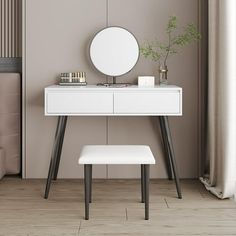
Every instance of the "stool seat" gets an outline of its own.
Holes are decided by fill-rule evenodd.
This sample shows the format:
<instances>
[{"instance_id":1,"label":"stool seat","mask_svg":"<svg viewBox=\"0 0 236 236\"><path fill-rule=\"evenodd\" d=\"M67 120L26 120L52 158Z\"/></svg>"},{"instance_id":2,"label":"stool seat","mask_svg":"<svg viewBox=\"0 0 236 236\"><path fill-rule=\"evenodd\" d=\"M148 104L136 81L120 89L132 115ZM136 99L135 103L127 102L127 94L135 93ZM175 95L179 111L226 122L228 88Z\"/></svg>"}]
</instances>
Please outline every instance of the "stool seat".
<instances>
[{"instance_id":1,"label":"stool seat","mask_svg":"<svg viewBox=\"0 0 236 236\"><path fill-rule=\"evenodd\" d=\"M153 155L149 146L141 145L85 145L82 150L79 158L78 163L84 165L84 176L85 198L85 219L88 220L89 218L89 205L92 201L92 168L93 164L137 164L141 166L141 194L142 192L141 202L145 204L145 220L149 220L149 182L150 168L150 164L155 164L155 159Z\"/></svg>"},{"instance_id":2,"label":"stool seat","mask_svg":"<svg viewBox=\"0 0 236 236\"><path fill-rule=\"evenodd\" d=\"M149 146L143 145L88 145L84 146L81 152L80 157L78 161L79 164L155 164L155 159Z\"/></svg>"}]
</instances>

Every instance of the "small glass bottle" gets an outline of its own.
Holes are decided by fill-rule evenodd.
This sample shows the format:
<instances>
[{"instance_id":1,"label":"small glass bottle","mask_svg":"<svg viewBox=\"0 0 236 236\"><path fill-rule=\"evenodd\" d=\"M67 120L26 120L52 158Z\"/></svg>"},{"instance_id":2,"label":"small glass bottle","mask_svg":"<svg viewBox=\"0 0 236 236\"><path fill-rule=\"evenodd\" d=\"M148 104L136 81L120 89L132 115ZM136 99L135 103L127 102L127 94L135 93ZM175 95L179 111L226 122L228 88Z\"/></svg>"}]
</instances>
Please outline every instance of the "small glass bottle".
<instances>
[{"instance_id":1,"label":"small glass bottle","mask_svg":"<svg viewBox=\"0 0 236 236\"><path fill-rule=\"evenodd\" d=\"M167 85L168 84L167 75L168 69L166 65L162 66L160 66L159 69L160 81L160 85Z\"/></svg>"}]
</instances>

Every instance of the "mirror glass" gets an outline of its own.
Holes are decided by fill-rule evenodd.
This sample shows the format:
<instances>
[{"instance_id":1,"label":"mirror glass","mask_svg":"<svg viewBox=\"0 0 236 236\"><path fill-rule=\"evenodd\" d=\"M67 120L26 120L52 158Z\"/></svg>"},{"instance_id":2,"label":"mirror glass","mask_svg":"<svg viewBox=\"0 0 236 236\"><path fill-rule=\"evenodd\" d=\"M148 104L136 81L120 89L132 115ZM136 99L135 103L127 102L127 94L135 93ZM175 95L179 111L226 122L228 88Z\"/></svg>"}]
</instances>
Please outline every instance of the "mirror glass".
<instances>
[{"instance_id":1,"label":"mirror glass","mask_svg":"<svg viewBox=\"0 0 236 236\"><path fill-rule=\"evenodd\" d=\"M139 46L137 41L133 34L127 30L123 28L119 27L108 27L98 32L93 39L90 46L90 57L92 62L96 68L98 70L104 74L110 76L115 77L123 75L129 72L136 64L138 60L139 56Z\"/></svg>"}]
</instances>

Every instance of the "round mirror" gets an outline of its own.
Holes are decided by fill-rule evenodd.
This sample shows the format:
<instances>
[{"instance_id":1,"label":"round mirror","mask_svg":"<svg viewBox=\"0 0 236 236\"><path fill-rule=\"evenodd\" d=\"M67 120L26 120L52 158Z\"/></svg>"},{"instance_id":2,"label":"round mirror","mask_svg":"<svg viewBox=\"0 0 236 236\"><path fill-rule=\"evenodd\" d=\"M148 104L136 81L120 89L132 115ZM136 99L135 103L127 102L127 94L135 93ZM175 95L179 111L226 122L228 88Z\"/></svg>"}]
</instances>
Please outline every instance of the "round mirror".
<instances>
[{"instance_id":1,"label":"round mirror","mask_svg":"<svg viewBox=\"0 0 236 236\"><path fill-rule=\"evenodd\" d=\"M123 75L129 72L136 64L138 60L139 56L139 46L137 41L133 34L123 28L119 27L108 27L98 32L93 39L90 46L90 57L92 62L96 68L98 70L104 74L110 76L114 77Z\"/></svg>"}]
</instances>

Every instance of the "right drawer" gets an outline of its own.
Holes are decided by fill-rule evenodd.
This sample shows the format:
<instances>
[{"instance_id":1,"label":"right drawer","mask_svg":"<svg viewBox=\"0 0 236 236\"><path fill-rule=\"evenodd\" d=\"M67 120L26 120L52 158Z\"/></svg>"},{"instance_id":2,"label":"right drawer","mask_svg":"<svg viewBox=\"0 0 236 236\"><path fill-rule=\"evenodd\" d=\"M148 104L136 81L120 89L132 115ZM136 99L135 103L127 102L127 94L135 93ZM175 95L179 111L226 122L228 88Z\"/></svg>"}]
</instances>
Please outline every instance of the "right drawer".
<instances>
[{"instance_id":1,"label":"right drawer","mask_svg":"<svg viewBox=\"0 0 236 236\"><path fill-rule=\"evenodd\" d=\"M147 92L140 92L118 93L120 92L114 93L114 114L132 114L155 115L182 115L182 94L180 90L175 91L169 91Z\"/></svg>"}]
</instances>

